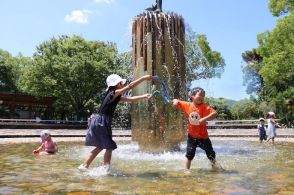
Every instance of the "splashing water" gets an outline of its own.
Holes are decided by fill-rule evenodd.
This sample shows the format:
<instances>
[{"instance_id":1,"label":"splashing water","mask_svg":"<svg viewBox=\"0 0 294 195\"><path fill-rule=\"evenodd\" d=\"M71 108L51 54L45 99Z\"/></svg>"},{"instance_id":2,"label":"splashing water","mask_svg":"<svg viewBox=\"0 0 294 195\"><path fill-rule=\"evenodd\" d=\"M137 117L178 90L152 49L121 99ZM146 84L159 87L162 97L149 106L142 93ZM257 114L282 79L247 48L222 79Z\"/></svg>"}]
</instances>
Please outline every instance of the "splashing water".
<instances>
[{"instance_id":1,"label":"splashing water","mask_svg":"<svg viewBox=\"0 0 294 195\"><path fill-rule=\"evenodd\" d=\"M171 94L170 90L167 84L158 76L154 76L154 79L160 82L161 85L160 90L157 90L154 85L152 91L152 95L160 95L165 103L170 103L172 99L170 94Z\"/></svg>"}]
</instances>

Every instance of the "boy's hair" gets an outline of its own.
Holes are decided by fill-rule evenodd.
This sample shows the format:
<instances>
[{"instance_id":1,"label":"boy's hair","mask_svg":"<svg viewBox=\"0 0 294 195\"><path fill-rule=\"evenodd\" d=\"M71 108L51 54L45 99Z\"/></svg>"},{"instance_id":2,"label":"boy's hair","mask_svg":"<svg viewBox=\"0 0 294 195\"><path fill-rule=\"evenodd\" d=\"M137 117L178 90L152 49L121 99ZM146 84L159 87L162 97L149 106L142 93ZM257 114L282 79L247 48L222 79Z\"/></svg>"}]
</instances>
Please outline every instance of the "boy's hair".
<instances>
[{"instance_id":1,"label":"boy's hair","mask_svg":"<svg viewBox=\"0 0 294 195\"><path fill-rule=\"evenodd\" d=\"M204 89L199 87L196 87L190 90L188 95L191 102L192 100L192 96L194 96L200 91L206 92L205 91Z\"/></svg>"}]
</instances>

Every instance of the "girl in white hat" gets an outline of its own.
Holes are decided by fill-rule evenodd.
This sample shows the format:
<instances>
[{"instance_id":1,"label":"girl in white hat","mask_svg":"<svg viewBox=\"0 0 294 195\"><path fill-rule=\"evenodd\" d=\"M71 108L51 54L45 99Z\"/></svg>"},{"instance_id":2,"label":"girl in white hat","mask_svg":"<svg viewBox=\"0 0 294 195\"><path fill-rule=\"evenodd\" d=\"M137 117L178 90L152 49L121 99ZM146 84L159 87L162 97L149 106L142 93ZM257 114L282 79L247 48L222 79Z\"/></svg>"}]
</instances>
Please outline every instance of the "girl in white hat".
<instances>
[{"instance_id":1,"label":"girl in white hat","mask_svg":"<svg viewBox=\"0 0 294 195\"><path fill-rule=\"evenodd\" d=\"M153 77L149 75L146 75L136 80L125 86L126 79L122 79L119 75L115 74L111 74L106 78L107 88L106 93L101 105L97 114L93 115L89 122L89 126L88 131L86 136L85 145L95 147L91 152L87 158L78 168L82 170L87 169L98 154L104 149L106 149L104 156L104 165L108 172L111 160L112 151L118 147L112 138L112 131L111 124L113 115L116 107L119 101L127 102L131 103L143 99L149 99L153 96L150 94L146 94L137 96L127 97L121 95L132 89L145 80L152 81Z\"/></svg>"}]
</instances>

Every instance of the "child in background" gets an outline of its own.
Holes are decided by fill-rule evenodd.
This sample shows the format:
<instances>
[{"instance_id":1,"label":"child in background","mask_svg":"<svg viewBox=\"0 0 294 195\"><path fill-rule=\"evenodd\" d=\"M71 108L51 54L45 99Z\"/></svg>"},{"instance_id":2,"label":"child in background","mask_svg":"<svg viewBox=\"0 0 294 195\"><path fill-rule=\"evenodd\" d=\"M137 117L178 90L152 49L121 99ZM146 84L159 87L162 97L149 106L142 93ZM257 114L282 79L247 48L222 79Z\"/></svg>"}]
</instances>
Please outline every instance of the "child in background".
<instances>
[{"instance_id":1,"label":"child in background","mask_svg":"<svg viewBox=\"0 0 294 195\"><path fill-rule=\"evenodd\" d=\"M125 87L126 79L122 79L119 75L115 74L111 74L106 78L107 88L106 93L97 114L92 115L89 121L89 126L85 142L85 146L93 146L95 147L91 152L84 162L77 168L81 170L86 170L99 153L104 149L106 149L104 156L104 166L107 172L109 171L112 154L112 151L118 147L112 138L112 131L111 124L112 118L114 114L115 109L119 101L127 102L131 103L143 99L149 99L153 96L150 94L146 94L138 96L126 97L128 96L122 96L123 93L125 93L135 87L142 82L146 80L150 81L155 79L151 75L146 75L132 82Z\"/></svg>"},{"instance_id":2,"label":"child in background","mask_svg":"<svg viewBox=\"0 0 294 195\"><path fill-rule=\"evenodd\" d=\"M207 157L210 161L213 168L217 168L216 165L216 156L212 146L211 141L209 138L207 128L206 121L216 119L217 113L213 108L208 105L204 103L205 91L201 87L196 87L191 90L189 94L191 102L182 101L177 99L173 99L173 106L183 111L185 114L188 121L188 134L186 154L185 169L185 173L190 173L191 162L195 156L196 148L199 147L205 151Z\"/></svg>"},{"instance_id":3,"label":"child in background","mask_svg":"<svg viewBox=\"0 0 294 195\"><path fill-rule=\"evenodd\" d=\"M41 150L44 150L45 152L45 154L55 154L58 150L58 148L56 142L53 141L51 137L51 134L49 130L45 130L43 131L42 131L40 135L41 139L41 146L37 149L32 152L35 154L39 154Z\"/></svg>"},{"instance_id":4,"label":"child in background","mask_svg":"<svg viewBox=\"0 0 294 195\"><path fill-rule=\"evenodd\" d=\"M281 126L280 127L279 123L277 123L275 119L276 117L275 118L275 113L273 112L268 112L267 115L268 130L269 140L268 138L267 142L270 140L272 140L273 145L274 144L274 140L276 136L276 127L280 128Z\"/></svg>"},{"instance_id":5,"label":"child in background","mask_svg":"<svg viewBox=\"0 0 294 195\"><path fill-rule=\"evenodd\" d=\"M259 120L260 124L259 123L257 127L259 136L260 143L262 143L263 140L267 141L266 140L267 138L265 126L265 120L264 118L260 118Z\"/></svg>"}]
</instances>

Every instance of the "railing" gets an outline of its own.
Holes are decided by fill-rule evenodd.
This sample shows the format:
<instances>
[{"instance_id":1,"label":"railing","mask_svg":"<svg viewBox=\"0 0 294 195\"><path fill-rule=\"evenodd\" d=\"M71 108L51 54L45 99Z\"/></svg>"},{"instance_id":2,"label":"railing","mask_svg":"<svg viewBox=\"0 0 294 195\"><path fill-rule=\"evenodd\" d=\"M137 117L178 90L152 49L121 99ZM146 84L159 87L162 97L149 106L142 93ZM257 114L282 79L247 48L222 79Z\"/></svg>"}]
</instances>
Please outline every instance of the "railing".
<instances>
[{"instance_id":1,"label":"railing","mask_svg":"<svg viewBox=\"0 0 294 195\"><path fill-rule=\"evenodd\" d=\"M33 119L0 119L0 122L13 123L37 123L54 124L87 124L87 121L79 121L63 120L49 120Z\"/></svg>"},{"instance_id":2,"label":"railing","mask_svg":"<svg viewBox=\"0 0 294 195\"><path fill-rule=\"evenodd\" d=\"M37 118L35 119L0 119L0 128L55 128L60 128L83 129L87 127L87 121L64 120L42 120ZM238 129L244 128L242 129L256 128L259 121L257 120L214 120L208 122L208 128L211 129L231 129L235 128ZM121 122L114 122L113 124L113 128L118 129L131 129L131 127L124 124L121 124Z\"/></svg>"},{"instance_id":3,"label":"railing","mask_svg":"<svg viewBox=\"0 0 294 195\"><path fill-rule=\"evenodd\" d=\"M86 129L87 127L87 121L80 121L60 120L42 120L37 118L35 119L0 119L0 129L49 129Z\"/></svg>"},{"instance_id":4,"label":"railing","mask_svg":"<svg viewBox=\"0 0 294 195\"><path fill-rule=\"evenodd\" d=\"M50 120L32 119L1 119L0 117L0 122L38 122L36 123L40 122L47 123L45 122L56 123L87 123L87 121L68 120ZM213 125L214 124L256 124L259 122L258 119L256 120L215 120L209 121L207 122ZM278 120L277 118L276 120Z\"/></svg>"}]
</instances>

